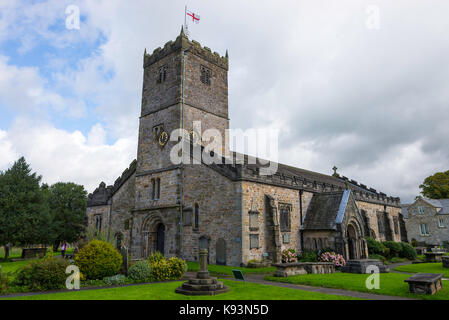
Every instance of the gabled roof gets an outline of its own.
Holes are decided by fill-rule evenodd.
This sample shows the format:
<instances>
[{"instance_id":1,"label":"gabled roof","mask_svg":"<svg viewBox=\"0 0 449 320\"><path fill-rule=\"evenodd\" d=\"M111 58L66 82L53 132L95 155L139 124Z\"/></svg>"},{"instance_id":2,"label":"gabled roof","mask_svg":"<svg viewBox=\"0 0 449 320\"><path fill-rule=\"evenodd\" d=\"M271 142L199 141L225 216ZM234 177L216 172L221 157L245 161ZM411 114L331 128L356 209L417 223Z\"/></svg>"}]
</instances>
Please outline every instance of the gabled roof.
<instances>
[{"instance_id":1,"label":"gabled roof","mask_svg":"<svg viewBox=\"0 0 449 320\"><path fill-rule=\"evenodd\" d=\"M306 213L304 220L304 230L336 230L336 225L342 223L344 215L345 214L351 191L349 190L340 191L314 194L308 207Z\"/></svg>"},{"instance_id":2,"label":"gabled roof","mask_svg":"<svg viewBox=\"0 0 449 320\"><path fill-rule=\"evenodd\" d=\"M449 199L435 199L423 198L421 199L431 205L437 209L437 214L449 214Z\"/></svg>"}]
</instances>

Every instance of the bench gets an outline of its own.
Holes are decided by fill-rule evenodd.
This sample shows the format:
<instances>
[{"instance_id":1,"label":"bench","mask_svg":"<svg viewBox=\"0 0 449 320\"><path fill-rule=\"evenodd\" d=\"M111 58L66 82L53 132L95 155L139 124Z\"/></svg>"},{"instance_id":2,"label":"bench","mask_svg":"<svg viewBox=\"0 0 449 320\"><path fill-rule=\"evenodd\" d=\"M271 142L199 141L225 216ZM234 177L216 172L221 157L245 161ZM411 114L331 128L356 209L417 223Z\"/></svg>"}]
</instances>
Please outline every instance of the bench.
<instances>
[{"instance_id":1,"label":"bench","mask_svg":"<svg viewBox=\"0 0 449 320\"><path fill-rule=\"evenodd\" d=\"M22 254L21 258L24 259L29 259L38 257L41 258L45 256L47 252L47 248L23 248L22 250Z\"/></svg>"},{"instance_id":2,"label":"bench","mask_svg":"<svg viewBox=\"0 0 449 320\"><path fill-rule=\"evenodd\" d=\"M442 289L442 280L443 274L423 273L418 273L409 278L403 281L409 283L409 289L410 293L417 294L425 294L432 295Z\"/></svg>"}]
</instances>

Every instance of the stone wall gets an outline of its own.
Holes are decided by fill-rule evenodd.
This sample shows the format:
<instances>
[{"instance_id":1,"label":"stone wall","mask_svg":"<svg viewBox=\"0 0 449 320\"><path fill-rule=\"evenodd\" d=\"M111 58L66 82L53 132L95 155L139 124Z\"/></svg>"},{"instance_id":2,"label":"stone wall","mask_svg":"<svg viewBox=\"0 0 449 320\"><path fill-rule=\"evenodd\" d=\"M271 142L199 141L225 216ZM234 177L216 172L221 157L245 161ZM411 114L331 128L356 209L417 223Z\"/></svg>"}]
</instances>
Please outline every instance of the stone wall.
<instances>
[{"instance_id":1,"label":"stone wall","mask_svg":"<svg viewBox=\"0 0 449 320\"><path fill-rule=\"evenodd\" d=\"M184 203L183 243L182 253L184 258L188 260L197 260L201 236L208 242L209 250L209 262L213 264L217 262L216 249L218 240L221 239L225 240L226 246L226 264L229 265L239 266L241 262L242 230L241 223L241 183L232 181L204 165L186 165L184 168L184 195L183 199ZM194 226L195 210L195 204L197 204L199 209L199 225L197 230ZM190 222L185 219L190 215Z\"/></svg>"},{"instance_id":2,"label":"stone wall","mask_svg":"<svg viewBox=\"0 0 449 320\"><path fill-rule=\"evenodd\" d=\"M93 226L95 226L95 216L99 215L100 216L102 217L102 222L101 231L106 231L108 230L109 222L109 214L111 206L107 204L106 205L102 205L89 207L88 206L86 212L88 220L88 225Z\"/></svg>"},{"instance_id":3,"label":"stone wall","mask_svg":"<svg viewBox=\"0 0 449 320\"><path fill-rule=\"evenodd\" d=\"M121 243L128 248L130 248L130 224L132 216L132 210L134 206L135 190L135 175L133 175L127 179L112 197L111 211L110 228L109 235L111 239L117 240L117 236L120 234L122 241Z\"/></svg>"},{"instance_id":4,"label":"stone wall","mask_svg":"<svg viewBox=\"0 0 449 320\"><path fill-rule=\"evenodd\" d=\"M370 229L374 232L376 240L381 241L387 240L387 234L379 232L377 215L379 213L386 212L389 214L387 215L389 227L391 231L392 240L399 242L401 241L401 233L399 221L401 213L401 208L394 206L386 206L379 204L357 200L356 199L356 203L360 211L365 209L368 219L368 224ZM397 233L395 232L394 221L395 216L398 220L398 228Z\"/></svg>"},{"instance_id":5,"label":"stone wall","mask_svg":"<svg viewBox=\"0 0 449 320\"><path fill-rule=\"evenodd\" d=\"M278 241L281 251L287 249L292 248L299 252L300 248L300 218L299 191L285 188L243 181L242 186L243 197L242 218L243 237L242 246L242 261L245 265L250 259L263 260L264 254L268 254L268 258L275 260L276 251L276 245L275 241ZM266 195L270 196L274 199L277 212L280 213L279 204L286 204L291 206L290 217L290 231L280 231L277 240L273 229L274 228L273 219L266 207ZM258 225L257 229L253 227L250 230L250 213L258 212ZM258 248L250 249L250 240L251 234L259 235L259 244ZM311 198L312 194L306 192L303 196L303 211L304 213Z\"/></svg>"}]
</instances>

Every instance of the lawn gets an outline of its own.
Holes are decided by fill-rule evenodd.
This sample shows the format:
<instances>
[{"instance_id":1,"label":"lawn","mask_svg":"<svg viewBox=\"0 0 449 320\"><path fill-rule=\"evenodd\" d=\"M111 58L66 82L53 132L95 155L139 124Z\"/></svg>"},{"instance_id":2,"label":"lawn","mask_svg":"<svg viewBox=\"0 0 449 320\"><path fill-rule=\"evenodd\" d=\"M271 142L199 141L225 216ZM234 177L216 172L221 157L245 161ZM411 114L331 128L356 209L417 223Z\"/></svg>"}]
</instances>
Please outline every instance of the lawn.
<instances>
[{"instance_id":1,"label":"lawn","mask_svg":"<svg viewBox=\"0 0 449 320\"><path fill-rule=\"evenodd\" d=\"M2 267L2 273L14 272L20 268L34 260L21 260L23 261L9 262L0 262L0 266Z\"/></svg>"},{"instance_id":2,"label":"lawn","mask_svg":"<svg viewBox=\"0 0 449 320\"><path fill-rule=\"evenodd\" d=\"M265 280L289 283L334 288L364 292L378 294L408 297L413 298L443 300L449 300L449 281L443 281L443 289L435 295L413 295L409 293L408 284L403 281L411 276L410 275L394 273L384 273L380 274L380 289L367 289L365 284L366 280L369 275L363 274L354 274L337 272L333 274L312 274L293 276L284 278L280 277L266 276Z\"/></svg>"},{"instance_id":3,"label":"lawn","mask_svg":"<svg viewBox=\"0 0 449 320\"><path fill-rule=\"evenodd\" d=\"M422 263L405 265L394 268L394 270L403 272L418 273L443 273L445 278L449 278L449 269L447 268L443 268L441 261L440 263Z\"/></svg>"},{"instance_id":4,"label":"lawn","mask_svg":"<svg viewBox=\"0 0 449 320\"><path fill-rule=\"evenodd\" d=\"M17 247L13 247L10 251L9 258L8 260L13 259L17 259L21 258L22 254L22 248ZM4 258L4 247L0 247L0 262L5 261ZM66 251L67 254L72 253L73 253L74 248L68 248ZM54 256L61 255L61 253L59 249L58 251L53 253Z\"/></svg>"},{"instance_id":5,"label":"lawn","mask_svg":"<svg viewBox=\"0 0 449 320\"><path fill-rule=\"evenodd\" d=\"M251 273L258 274L265 274L274 273L276 269L275 267L253 268L238 267L218 265L208 265L208 269L211 274L224 275L233 275L232 270L235 269L240 270L245 274ZM192 271L194 272L199 271L199 263L197 262L187 262L188 267L188 271Z\"/></svg>"},{"instance_id":6,"label":"lawn","mask_svg":"<svg viewBox=\"0 0 449 320\"><path fill-rule=\"evenodd\" d=\"M88 290L27 296L12 298L7 299L32 300L356 300L355 298L311 292L286 288L257 284L240 282L229 280L224 280L224 283L232 289L229 292L215 296L187 296L175 293L174 290L183 283L181 281L169 282L104 289Z\"/></svg>"}]
</instances>

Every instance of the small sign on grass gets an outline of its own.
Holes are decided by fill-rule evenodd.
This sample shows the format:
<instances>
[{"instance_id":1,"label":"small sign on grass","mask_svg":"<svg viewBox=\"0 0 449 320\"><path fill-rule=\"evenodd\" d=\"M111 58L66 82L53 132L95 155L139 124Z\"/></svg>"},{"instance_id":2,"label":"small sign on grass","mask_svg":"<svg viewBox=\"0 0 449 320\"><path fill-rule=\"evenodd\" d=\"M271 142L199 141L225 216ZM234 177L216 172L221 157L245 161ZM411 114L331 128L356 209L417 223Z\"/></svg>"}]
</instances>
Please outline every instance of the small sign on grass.
<instances>
[{"instance_id":1,"label":"small sign on grass","mask_svg":"<svg viewBox=\"0 0 449 320\"><path fill-rule=\"evenodd\" d=\"M242 271L241 270L233 269L232 271L234 275L235 279L245 281L245 279Z\"/></svg>"}]
</instances>

